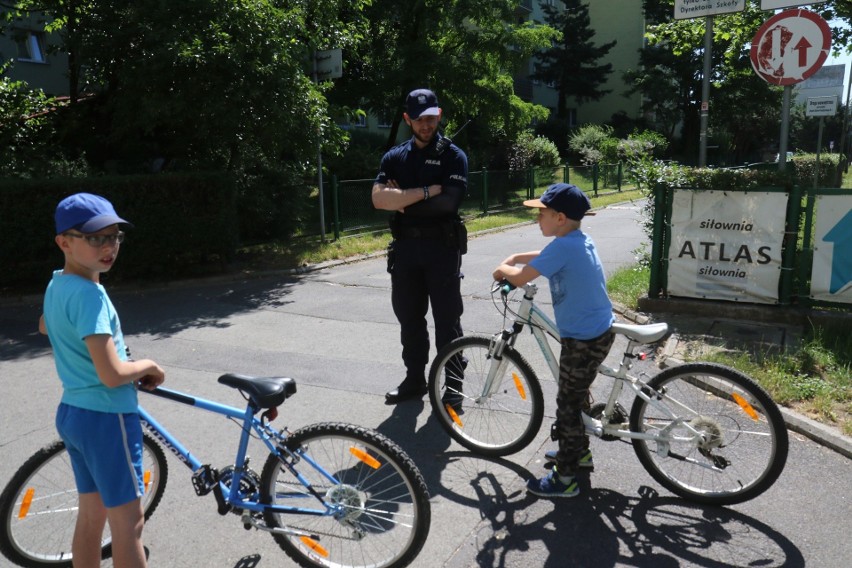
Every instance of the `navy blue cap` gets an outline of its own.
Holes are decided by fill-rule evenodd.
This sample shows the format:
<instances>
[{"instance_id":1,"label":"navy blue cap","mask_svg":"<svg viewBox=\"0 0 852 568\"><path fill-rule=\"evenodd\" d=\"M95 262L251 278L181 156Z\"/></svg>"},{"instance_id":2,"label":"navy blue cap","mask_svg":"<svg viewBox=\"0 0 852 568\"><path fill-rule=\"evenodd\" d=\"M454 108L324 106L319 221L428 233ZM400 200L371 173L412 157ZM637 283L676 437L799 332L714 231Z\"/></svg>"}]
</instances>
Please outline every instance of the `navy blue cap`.
<instances>
[{"instance_id":1,"label":"navy blue cap","mask_svg":"<svg viewBox=\"0 0 852 568\"><path fill-rule=\"evenodd\" d=\"M131 225L128 221L118 216L112 204L102 196L86 193L77 193L62 200L57 206L55 213L56 233L61 234L69 230L74 229L86 234L94 233L108 226L121 223Z\"/></svg>"},{"instance_id":2,"label":"navy blue cap","mask_svg":"<svg viewBox=\"0 0 852 568\"><path fill-rule=\"evenodd\" d=\"M437 96L431 90L425 89L417 89L410 92L406 100L406 107L408 116L411 120L415 120L421 116L440 115Z\"/></svg>"},{"instance_id":3,"label":"navy blue cap","mask_svg":"<svg viewBox=\"0 0 852 568\"><path fill-rule=\"evenodd\" d=\"M590 201L586 194L576 186L572 184L558 183L550 186L539 199L523 201L525 206L537 208L551 208L566 215L568 218L579 221L585 216L596 214L593 212L589 212L591 205Z\"/></svg>"}]
</instances>

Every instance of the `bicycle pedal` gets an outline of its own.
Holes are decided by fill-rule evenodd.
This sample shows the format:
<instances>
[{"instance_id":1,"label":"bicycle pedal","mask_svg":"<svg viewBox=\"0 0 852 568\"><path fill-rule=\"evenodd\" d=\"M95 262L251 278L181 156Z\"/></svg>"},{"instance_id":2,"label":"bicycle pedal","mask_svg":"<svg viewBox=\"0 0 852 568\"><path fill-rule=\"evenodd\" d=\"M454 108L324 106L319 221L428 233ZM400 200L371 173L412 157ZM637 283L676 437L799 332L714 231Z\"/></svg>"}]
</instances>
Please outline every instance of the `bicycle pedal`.
<instances>
[{"instance_id":1,"label":"bicycle pedal","mask_svg":"<svg viewBox=\"0 0 852 568\"><path fill-rule=\"evenodd\" d=\"M218 485L219 474L217 470L208 464L204 464L192 474L192 483L196 493L199 496L203 496L209 494L211 490Z\"/></svg>"}]
</instances>

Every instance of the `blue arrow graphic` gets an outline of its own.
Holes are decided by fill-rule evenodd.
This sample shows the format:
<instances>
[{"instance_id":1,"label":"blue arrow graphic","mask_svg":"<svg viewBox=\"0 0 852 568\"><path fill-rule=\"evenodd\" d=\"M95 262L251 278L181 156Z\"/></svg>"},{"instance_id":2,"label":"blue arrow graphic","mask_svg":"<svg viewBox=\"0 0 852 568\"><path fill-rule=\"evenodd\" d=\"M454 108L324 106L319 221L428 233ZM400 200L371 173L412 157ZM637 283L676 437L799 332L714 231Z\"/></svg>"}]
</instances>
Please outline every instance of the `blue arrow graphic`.
<instances>
[{"instance_id":1,"label":"blue arrow graphic","mask_svg":"<svg viewBox=\"0 0 852 568\"><path fill-rule=\"evenodd\" d=\"M832 270L830 288L830 293L836 293L852 280L852 210L850 210L838 223L827 232L822 240L834 243L832 259Z\"/></svg>"}]
</instances>

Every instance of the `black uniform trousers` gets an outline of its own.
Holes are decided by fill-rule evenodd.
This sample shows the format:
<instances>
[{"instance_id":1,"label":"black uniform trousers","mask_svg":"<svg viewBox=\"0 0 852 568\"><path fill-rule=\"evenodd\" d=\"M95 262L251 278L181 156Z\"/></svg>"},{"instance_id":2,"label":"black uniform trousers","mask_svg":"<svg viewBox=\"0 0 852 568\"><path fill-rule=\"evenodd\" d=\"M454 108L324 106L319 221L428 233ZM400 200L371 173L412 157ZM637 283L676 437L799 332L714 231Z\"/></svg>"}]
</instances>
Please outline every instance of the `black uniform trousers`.
<instances>
[{"instance_id":1,"label":"black uniform trousers","mask_svg":"<svg viewBox=\"0 0 852 568\"><path fill-rule=\"evenodd\" d=\"M460 319L464 308L460 290L461 272L461 255L458 248L447 244L445 240L425 238L402 238L394 241L394 259L391 271L392 293L392 307L401 327L402 358L406 368L406 381L423 382L429 358L430 344L426 318L427 311L430 303L435 327L435 345L438 350L463 334Z\"/></svg>"}]
</instances>

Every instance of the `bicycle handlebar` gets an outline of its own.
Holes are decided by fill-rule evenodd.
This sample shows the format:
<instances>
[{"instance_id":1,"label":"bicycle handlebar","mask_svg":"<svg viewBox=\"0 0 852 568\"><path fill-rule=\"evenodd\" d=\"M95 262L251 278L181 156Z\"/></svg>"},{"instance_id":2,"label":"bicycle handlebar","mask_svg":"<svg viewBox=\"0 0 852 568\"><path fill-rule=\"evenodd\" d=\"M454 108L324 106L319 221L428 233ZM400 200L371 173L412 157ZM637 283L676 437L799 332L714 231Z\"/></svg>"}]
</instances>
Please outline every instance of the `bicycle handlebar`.
<instances>
[{"instance_id":1,"label":"bicycle handlebar","mask_svg":"<svg viewBox=\"0 0 852 568\"><path fill-rule=\"evenodd\" d=\"M492 285L492 294L499 290L502 295L506 295L513 290L517 288L507 280L504 279L498 282L496 280Z\"/></svg>"}]
</instances>

